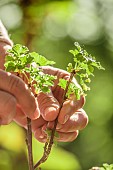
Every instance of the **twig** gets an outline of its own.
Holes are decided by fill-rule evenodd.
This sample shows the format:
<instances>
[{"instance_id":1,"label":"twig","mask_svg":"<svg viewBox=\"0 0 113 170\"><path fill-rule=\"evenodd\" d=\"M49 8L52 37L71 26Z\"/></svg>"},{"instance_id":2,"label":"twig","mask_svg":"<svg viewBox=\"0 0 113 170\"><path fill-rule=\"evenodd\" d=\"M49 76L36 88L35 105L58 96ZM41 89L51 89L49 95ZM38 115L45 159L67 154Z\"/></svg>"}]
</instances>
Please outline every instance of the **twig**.
<instances>
[{"instance_id":1,"label":"twig","mask_svg":"<svg viewBox=\"0 0 113 170\"><path fill-rule=\"evenodd\" d=\"M39 165L43 163L47 160L52 148L54 141L53 143L54 139L55 133L58 121L58 116L60 115L58 114L57 118L55 120L54 126L51 132L51 136L49 142L50 143L46 142L44 148L44 152L42 158L34 165L34 169L37 169L35 168L39 167ZM69 80L67 83L66 88L64 92L62 101L59 111L60 114L60 112L63 106L63 104L66 99L66 94L68 90L68 88L73 78L76 73L75 70L72 72L71 72Z\"/></svg>"},{"instance_id":2,"label":"twig","mask_svg":"<svg viewBox=\"0 0 113 170\"><path fill-rule=\"evenodd\" d=\"M31 119L27 117L27 137L26 142L28 150L28 160L29 170L34 170L33 160L32 145L32 130L31 123ZM17 71L17 76L21 78L21 74L18 72ZM27 80L29 80L26 74L24 72L24 76L25 76ZM28 81L28 87L31 88L31 83L30 85Z\"/></svg>"},{"instance_id":3,"label":"twig","mask_svg":"<svg viewBox=\"0 0 113 170\"><path fill-rule=\"evenodd\" d=\"M27 117L27 140L28 154L28 160L29 166L29 170L34 170L33 165L33 161L32 148L32 137L31 124L31 119Z\"/></svg>"}]
</instances>

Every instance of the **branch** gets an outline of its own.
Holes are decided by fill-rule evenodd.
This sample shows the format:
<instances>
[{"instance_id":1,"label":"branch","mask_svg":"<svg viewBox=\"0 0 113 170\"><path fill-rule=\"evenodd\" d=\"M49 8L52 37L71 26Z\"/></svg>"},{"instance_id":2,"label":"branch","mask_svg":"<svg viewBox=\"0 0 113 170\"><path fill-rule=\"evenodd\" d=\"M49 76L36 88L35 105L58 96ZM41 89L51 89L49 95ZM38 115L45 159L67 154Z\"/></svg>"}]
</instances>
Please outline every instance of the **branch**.
<instances>
[{"instance_id":1,"label":"branch","mask_svg":"<svg viewBox=\"0 0 113 170\"><path fill-rule=\"evenodd\" d=\"M33 165L33 161L32 148L32 137L31 124L31 119L27 117L27 129L28 127L27 132L27 140L26 141L28 149L28 160L29 166L29 170L34 170Z\"/></svg>"},{"instance_id":2,"label":"branch","mask_svg":"<svg viewBox=\"0 0 113 170\"><path fill-rule=\"evenodd\" d=\"M42 158L35 164L34 168L35 170L38 166L39 168L39 165L45 162L48 158L52 148L54 142L54 138L57 125L58 121L58 116L60 115L58 114L57 118L55 120L54 126L51 132L51 136L49 142L47 141L45 144L44 148L44 152ZM76 73L75 70L71 72L70 75L69 81L67 83L66 88L64 92L62 101L59 111L60 114L60 112L63 106L63 104L66 99L66 94L68 90L68 88L73 78Z\"/></svg>"},{"instance_id":3,"label":"branch","mask_svg":"<svg viewBox=\"0 0 113 170\"><path fill-rule=\"evenodd\" d=\"M31 119L27 117L27 137L26 141L28 152L28 162L29 170L34 170L33 165L34 167L33 163L33 159L32 146L32 130L31 123ZM17 71L17 76L21 78L21 74L18 72ZM23 75L27 78L25 79L29 80L26 74L27 73L23 73ZM28 88L31 89L31 84L28 84Z\"/></svg>"}]
</instances>

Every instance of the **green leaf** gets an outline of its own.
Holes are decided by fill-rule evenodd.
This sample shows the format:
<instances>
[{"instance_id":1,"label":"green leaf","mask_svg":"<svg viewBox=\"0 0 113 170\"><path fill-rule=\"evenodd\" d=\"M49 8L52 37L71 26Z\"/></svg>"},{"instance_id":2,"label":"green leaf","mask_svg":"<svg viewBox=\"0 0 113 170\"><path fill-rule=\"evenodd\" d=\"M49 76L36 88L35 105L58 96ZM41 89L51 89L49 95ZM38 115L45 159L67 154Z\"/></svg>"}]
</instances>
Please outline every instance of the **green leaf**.
<instances>
[{"instance_id":1,"label":"green leaf","mask_svg":"<svg viewBox=\"0 0 113 170\"><path fill-rule=\"evenodd\" d=\"M79 52L76 48L75 50L69 50L69 52L75 56L80 53Z\"/></svg>"},{"instance_id":2,"label":"green leaf","mask_svg":"<svg viewBox=\"0 0 113 170\"><path fill-rule=\"evenodd\" d=\"M93 67L90 65L88 65L88 68L91 73L95 72L94 71L94 67Z\"/></svg>"},{"instance_id":3,"label":"green leaf","mask_svg":"<svg viewBox=\"0 0 113 170\"><path fill-rule=\"evenodd\" d=\"M27 56L27 64L28 64L32 63L34 58L33 59L33 55L32 57L29 53Z\"/></svg>"},{"instance_id":4,"label":"green leaf","mask_svg":"<svg viewBox=\"0 0 113 170\"><path fill-rule=\"evenodd\" d=\"M28 48L20 44L17 44L13 46L12 49L13 50L8 50L8 52L15 53L19 54L17 55L24 54L25 54L29 52Z\"/></svg>"},{"instance_id":5,"label":"green leaf","mask_svg":"<svg viewBox=\"0 0 113 170\"><path fill-rule=\"evenodd\" d=\"M85 95L85 91L90 90L90 88L86 84L91 82L90 76L94 76L94 70L95 68L100 69L105 69L101 66L100 62L97 62L95 57L93 56L92 58L91 54L87 54L89 53L81 47L78 42L75 42L75 44L74 42L75 48L76 49L68 51L75 57L73 57L74 63L75 64L74 69L76 73L76 77L79 77L78 82L81 85L82 89L82 93L83 91ZM68 66L67 68L70 73L71 73L71 70ZM73 88L72 90L74 90ZM77 93L76 94L77 96Z\"/></svg>"},{"instance_id":6,"label":"green leaf","mask_svg":"<svg viewBox=\"0 0 113 170\"><path fill-rule=\"evenodd\" d=\"M56 64L54 63L56 62L47 60L44 56L37 54L39 53L33 52L29 54L34 58L34 62L40 66L44 66L51 65Z\"/></svg>"},{"instance_id":7,"label":"green leaf","mask_svg":"<svg viewBox=\"0 0 113 170\"><path fill-rule=\"evenodd\" d=\"M71 82L69 85L68 90L66 94L66 97L69 98L71 94L75 94L77 100L79 100L81 95L82 95L82 89L81 91L80 87L76 86L77 85Z\"/></svg>"},{"instance_id":8,"label":"green leaf","mask_svg":"<svg viewBox=\"0 0 113 170\"><path fill-rule=\"evenodd\" d=\"M90 83L91 82L90 78L86 79L85 80L86 83Z\"/></svg>"},{"instance_id":9,"label":"green leaf","mask_svg":"<svg viewBox=\"0 0 113 170\"><path fill-rule=\"evenodd\" d=\"M92 62L91 65L99 69L105 70L106 69L102 67L100 63L101 62Z\"/></svg>"},{"instance_id":10,"label":"green leaf","mask_svg":"<svg viewBox=\"0 0 113 170\"><path fill-rule=\"evenodd\" d=\"M8 61L8 62L4 64L5 68L6 71L9 72L15 71L16 67L14 62L12 61Z\"/></svg>"},{"instance_id":11,"label":"green leaf","mask_svg":"<svg viewBox=\"0 0 113 170\"><path fill-rule=\"evenodd\" d=\"M69 63L67 67L67 70L70 74L73 70L73 66L72 63Z\"/></svg>"},{"instance_id":12,"label":"green leaf","mask_svg":"<svg viewBox=\"0 0 113 170\"><path fill-rule=\"evenodd\" d=\"M50 91L49 87L45 86L41 87L40 88L43 93L50 93Z\"/></svg>"},{"instance_id":13,"label":"green leaf","mask_svg":"<svg viewBox=\"0 0 113 170\"><path fill-rule=\"evenodd\" d=\"M67 80L63 79L59 79L59 83L58 84L61 88L65 90L66 88Z\"/></svg>"},{"instance_id":14,"label":"green leaf","mask_svg":"<svg viewBox=\"0 0 113 170\"><path fill-rule=\"evenodd\" d=\"M12 61L14 61L15 60L13 56L9 55L8 54L5 58L5 62Z\"/></svg>"}]
</instances>

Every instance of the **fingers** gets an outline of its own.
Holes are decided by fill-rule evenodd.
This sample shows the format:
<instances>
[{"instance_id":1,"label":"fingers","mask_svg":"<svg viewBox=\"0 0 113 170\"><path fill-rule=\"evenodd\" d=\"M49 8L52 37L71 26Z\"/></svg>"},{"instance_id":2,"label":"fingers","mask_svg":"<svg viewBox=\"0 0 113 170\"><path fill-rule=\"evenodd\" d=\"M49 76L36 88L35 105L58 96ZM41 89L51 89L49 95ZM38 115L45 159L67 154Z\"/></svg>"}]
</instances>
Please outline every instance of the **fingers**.
<instances>
[{"instance_id":1,"label":"fingers","mask_svg":"<svg viewBox=\"0 0 113 170\"><path fill-rule=\"evenodd\" d=\"M88 122L88 117L86 113L83 109L80 109L76 111L68 120L65 124L62 124L58 123L56 129L58 132L65 132L63 133L69 132L73 132L77 130L81 130L86 127L86 126ZM52 129L54 125L54 122L50 122L47 124L47 128Z\"/></svg>"},{"instance_id":2,"label":"fingers","mask_svg":"<svg viewBox=\"0 0 113 170\"><path fill-rule=\"evenodd\" d=\"M59 115L58 120L60 124L64 124L70 117L72 115L79 109L82 108L83 104L84 106L85 99L82 95L80 99L81 100L76 100L76 99L75 95L74 97L69 99L65 101Z\"/></svg>"},{"instance_id":3,"label":"fingers","mask_svg":"<svg viewBox=\"0 0 113 170\"><path fill-rule=\"evenodd\" d=\"M81 100L77 100L75 95L71 95L71 97L64 102L63 105L62 110L61 108L58 120L60 124L64 124L69 118L72 115L79 109L82 108L85 102L85 99L82 95L80 99ZM54 86L50 89L52 89L53 96L56 98L59 103L59 105L62 103L64 90L58 86L58 83L60 78L65 78L63 79L69 80L70 75L71 74L66 71L59 69L51 67L43 67L43 70L45 74L51 74L55 76L57 76L57 78L54 83ZM77 85L76 86L80 88L80 87L77 82L76 79L73 79L73 83Z\"/></svg>"},{"instance_id":4,"label":"fingers","mask_svg":"<svg viewBox=\"0 0 113 170\"><path fill-rule=\"evenodd\" d=\"M40 142L45 143L47 140L47 134L45 132L47 123L46 125L45 123L45 125L39 128L35 131L34 132L34 137Z\"/></svg>"},{"instance_id":5,"label":"fingers","mask_svg":"<svg viewBox=\"0 0 113 170\"><path fill-rule=\"evenodd\" d=\"M16 114L13 120L19 125L25 128L26 130L27 128L27 121L26 116L20 107L20 106L17 105L16 110ZM32 130L33 132L40 128L41 127L45 124L47 124L47 123L42 117L41 115L38 119L34 120L32 120Z\"/></svg>"},{"instance_id":6,"label":"fingers","mask_svg":"<svg viewBox=\"0 0 113 170\"><path fill-rule=\"evenodd\" d=\"M48 66L46 66L42 67L42 68L45 74L48 74L56 76L58 78L54 81L54 85L55 86L51 87L52 92L54 96L58 101L60 104L62 102L62 98L63 96L64 90L59 87L61 86L58 86L59 80L60 78L64 78L64 79L68 80L70 75L67 71L52 67Z\"/></svg>"},{"instance_id":7,"label":"fingers","mask_svg":"<svg viewBox=\"0 0 113 170\"><path fill-rule=\"evenodd\" d=\"M27 116L31 118L31 119L35 119L39 117L40 114L37 101L35 99L33 94L32 94L27 86L21 79L14 75L9 73L7 73L4 71L0 70L0 89L1 89L8 92L14 96L15 96L16 99L18 104L22 106L21 107L23 111L26 115Z\"/></svg>"},{"instance_id":8,"label":"fingers","mask_svg":"<svg viewBox=\"0 0 113 170\"><path fill-rule=\"evenodd\" d=\"M41 93L39 93L37 98L39 106L40 112L43 118L47 121L51 121L55 120L58 115L59 111L59 104L58 102L54 97L51 92L47 94Z\"/></svg>"},{"instance_id":9,"label":"fingers","mask_svg":"<svg viewBox=\"0 0 113 170\"><path fill-rule=\"evenodd\" d=\"M81 130L86 127L86 126L88 122L88 117L83 109L79 109L76 113L71 116L66 123L62 125L63 124L58 123L60 124L58 124L56 129L58 130L56 131L65 132L73 132L77 130Z\"/></svg>"},{"instance_id":10,"label":"fingers","mask_svg":"<svg viewBox=\"0 0 113 170\"><path fill-rule=\"evenodd\" d=\"M39 130L40 128L41 130L41 127L45 126L47 124L47 120L46 122L42 117L41 115L38 119L34 120L32 120L32 130L35 134L35 131ZM44 130L42 130L42 131L43 131Z\"/></svg>"},{"instance_id":11,"label":"fingers","mask_svg":"<svg viewBox=\"0 0 113 170\"><path fill-rule=\"evenodd\" d=\"M13 120L19 125L25 128L27 128L27 120L26 116L22 110L19 105L17 105L16 110L16 114Z\"/></svg>"},{"instance_id":12,"label":"fingers","mask_svg":"<svg viewBox=\"0 0 113 170\"><path fill-rule=\"evenodd\" d=\"M79 131L77 130L73 132L61 133L63 132L58 132L58 137L55 137L55 139L59 142L71 142L76 139L79 133Z\"/></svg>"},{"instance_id":13,"label":"fingers","mask_svg":"<svg viewBox=\"0 0 113 170\"><path fill-rule=\"evenodd\" d=\"M79 133L77 129L75 132L68 132L66 133L58 132L58 137L55 137L54 139L59 142L70 142L76 139L78 135L78 134ZM34 134L34 137L40 142L45 143L47 139L47 135L45 134L44 136L44 134L41 129L42 128L38 129Z\"/></svg>"},{"instance_id":14,"label":"fingers","mask_svg":"<svg viewBox=\"0 0 113 170\"><path fill-rule=\"evenodd\" d=\"M76 113L71 116L66 123L62 125L63 124L58 123L56 130L57 134L58 132L58 137L55 137L56 140L62 142L67 142L72 141L76 139L78 135L78 130L81 130L86 127L86 126L88 122L88 117L83 109L79 109ZM34 134L35 138L39 141L42 142L46 142L47 138L46 130L49 129L53 129L54 125L54 121L50 122L47 123L47 122L42 126L38 127L40 128L35 129Z\"/></svg>"},{"instance_id":15,"label":"fingers","mask_svg":"<svg viewBox=\"0 0 113 170\"><path fill-rule=\"evenodd\" d=\"M13 95L6 93L8 92L0 91L0 124L3 125L9 124L13 119L16 113L16 99Z\"/></svg>"}]
</instances>

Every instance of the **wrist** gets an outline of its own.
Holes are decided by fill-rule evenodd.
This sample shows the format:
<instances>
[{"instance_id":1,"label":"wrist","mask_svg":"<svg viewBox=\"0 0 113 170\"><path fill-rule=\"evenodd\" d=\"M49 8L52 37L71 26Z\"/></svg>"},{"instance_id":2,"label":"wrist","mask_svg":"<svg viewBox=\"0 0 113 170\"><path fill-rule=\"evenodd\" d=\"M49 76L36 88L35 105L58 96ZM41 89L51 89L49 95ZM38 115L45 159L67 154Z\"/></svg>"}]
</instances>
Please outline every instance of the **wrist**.
<instances>
[{"instance_id":1,"label":"wrist","mask_svg":"<svg viewBox=\"0 0 113 170\"><path fill-rule=\"evenodd\" d=\"M0 22L0 69L4 69L4 63L5 57L7 53L7 50L11 48L12 45L13 47L13 43L10 39L8 35L7 31L1 21Z\"/></svg>"},{"instance_id":2,"label":"wrist","mask_svg":"<svg viewBox=\"0 0 113 170\"><path fill-rule=\"evenodd\" d=\"M0 43L2 43L12 46L13 44L13 43L10 39L8 35L8 33L6 29L0 19Z\"/></svg>"}]
</instances>

